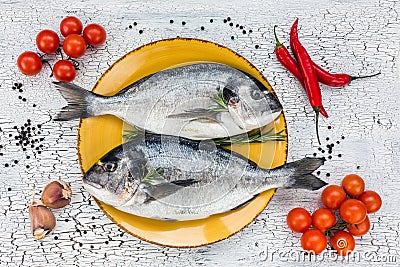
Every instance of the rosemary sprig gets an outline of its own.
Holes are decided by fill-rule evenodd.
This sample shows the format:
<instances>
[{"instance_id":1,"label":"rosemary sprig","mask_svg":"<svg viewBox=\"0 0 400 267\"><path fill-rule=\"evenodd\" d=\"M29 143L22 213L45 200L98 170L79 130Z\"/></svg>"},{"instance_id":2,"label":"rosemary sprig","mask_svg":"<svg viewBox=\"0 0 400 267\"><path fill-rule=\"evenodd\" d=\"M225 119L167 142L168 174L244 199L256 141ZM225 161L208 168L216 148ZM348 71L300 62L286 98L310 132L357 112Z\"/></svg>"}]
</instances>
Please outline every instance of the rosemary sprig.
<instances>
[{"instance_id":1,"label":"rosemary sprig","mask_svg":"<svg viewBox=\"0 0 400 267\"><path fill-rule=\"evenodd\" d=\"M221 146L226 145L236 144L253 143L263 143L269 141L284 141L287 139L283 129L275 134L273 128L265 133L263 133L259 130L251 132L248 134L246 133L233 136L213 139L213 142L217 145ZM123 137L125 141L130 141L134 139L138 136L143 134L142 132L135 130L125 130Z\"/></svg>"},{"instance_id":2,"label":"rosemary sprig","mask_svg":"<svg viewBox=\"0 0 400 267\"><path fill-rule=\"evenodd\" d=\"M147 173L143 179L142 178L141 183L145 184L151 187L160 183L164 182L164 180L163 176L164 170L163 169L159 167L160 168L153 169L147 172ZM143 168L146 169L146 167Z\"/></svg>"},{"instance_id":3,"label":"rosemary sprig","mask_svg":"<svg viewBox=\"0 0 400 267\"><path fill-rule=\"evenodd\" d=\"M134 139L138 136L143 134L143 133L137 130L124 130L124 134L121 136L123 137L125 141L130 141Z\"/></svg>"},{"instance_id":4,"label":"rosemary sprig","mask_svg":"<svg viewBox=\"0 0 400 267\"><path fill-rule=\"evenodd\" d=\"M214 143L221 146L224 145L238 144L251 143L261 143L269 141L285 141L286 139L285 131L283 130L280 131L276 133L273 133L274 129L272 129L267 132L262 134L260 130L259 130L252 132L249 134L246 133L228 137L213 139Z\"/></svg>"},{"instance_id":5,"label":"rosemary sprig","mask_svg":"<svg viewBox=\"0 0 400 267\"><path fill-rule=\"evenodd\" d=\"M228 111L228 107L226 103L224 102L223 95L222 91L220 91L218 95L212 99L214 103L214 104L209 107L208 110L211 112L216 112L216 113L220 112L224 112Z\"/></svg>"}]
</instances>

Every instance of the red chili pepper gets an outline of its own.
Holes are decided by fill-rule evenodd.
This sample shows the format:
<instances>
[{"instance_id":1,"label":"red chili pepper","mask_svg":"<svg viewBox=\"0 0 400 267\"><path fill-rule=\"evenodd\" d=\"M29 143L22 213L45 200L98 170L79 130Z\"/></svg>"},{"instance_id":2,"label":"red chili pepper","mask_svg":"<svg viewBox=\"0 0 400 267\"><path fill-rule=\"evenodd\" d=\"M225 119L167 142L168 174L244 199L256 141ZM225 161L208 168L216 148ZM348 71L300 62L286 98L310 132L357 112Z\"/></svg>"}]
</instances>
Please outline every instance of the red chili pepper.
<instances>
[{"instance_id":1,"label":"red chili pepper","mask_svg":"<svg viewBox=\"0 0 400 267\"><path fill-rule=\"evenodd\" d=\"M300 71L300 70L296 61L290 54L286 47L282 45L278 39L277 35L276 34L276 29L277 25L275 25L274 28L274 33L276 44L275 49L275 53L279 62L288 70L294 75L304 88L304 85L303 78Z\"/></svg>"},{"instance_id":2,"label":"red chili pepper","mask_svg":"<svg viewBox=\"0 0 400 267\"><path fill-rule=\"evenodd\" d=\"M380 74L380 72L375 74L364 76L351 76L347 74L341 73L343 74L334 74L330 73L315 63L313 61L313 66L316 73L319 81L324 84L329 86L336 87L340 87L344 86L348 84L352 81L356 79L364 78L373 77Z\"/></svg>"},{"instance_id":3,"label":"red chili pepper","mask_svg":"<svg viewBox=\"0 0 400 267\"><path fill-rule=\"evenodd\" d=\"M274 34L276 42L275 51L278 61L287 69L294 75L304 88L306 88L305 87L302 75L298 65L296 61L290 54L286 47L282 45L282 44L277 37L276 32L276 26L277 28L276 24L274 27ZM328 117L328 115L322 105L320 111L320 112L323 116Z\"/></svg>"},{"instance_id":4,"label":"red chili pepper","mask_svg":"<svg viewBox=\"0 0 400 267\"><path fill-rule=\"evenodd\" d=\"M352 81L357 79L373 77L380 74L380 72L375 74L363 76L351 76L347 74L341 73L343 74L334 74L330 73L318 65L313 61L313 66L318 78L318 81L326 85L334 87L340 87L344 86L348 84ZM303 78L301 74L300 70L296 61L290 54L286 48L278 39L276 34L276 30L277 24L274 27L274 34L276 42L275 51L277 57L279 62L297 78L300 83L304 86Z\"/></svg>"},{"instance_id":5,"label":"red chili pepper","mask_svg":"<svg viewBox=\"0 0 400 267\"><path fill-rule=\"evenodd\" d=\"M322 102L322 98L317 75L314 69L312 60L304 47L300 42L298 38L298 32L297 28L298 24L298 20L297 18L292 26L290 34L290 44L294 54L299 64L300 71L302 75L304 81L304 85L309 98L310 103L314 110L316 114L316 129L318 141L320 144L318 129L318 124L319 112L326 117L328 116L323 108Z\"/></svg>"}]
</instances>

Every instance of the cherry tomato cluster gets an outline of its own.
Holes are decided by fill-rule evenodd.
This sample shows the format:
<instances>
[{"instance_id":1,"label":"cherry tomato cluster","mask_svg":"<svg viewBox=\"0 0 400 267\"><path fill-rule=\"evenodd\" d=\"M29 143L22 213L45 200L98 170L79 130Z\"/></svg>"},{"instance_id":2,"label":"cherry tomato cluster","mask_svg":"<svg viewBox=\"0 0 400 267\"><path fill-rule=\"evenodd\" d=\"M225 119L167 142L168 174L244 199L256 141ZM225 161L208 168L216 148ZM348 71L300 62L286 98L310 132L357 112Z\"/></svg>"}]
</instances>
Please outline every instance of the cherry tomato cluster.
<instances>
[{"instance_id":1,"label":"cherry tomato cluster","mask_svg":"<svg viewBox=\"0 0 400 267\"><path fill-rule=\"evenodd\" d=\"M56 53L61 55L62 59L56 62L53 67L52 73L57 80L60 81L70 82L75 78L77 63L74 59L83 56L85 53L88 45L93 46L98 46L103 44L106 39L106 31L100 24L89 24L83 30L83 24L79 19L73 16L70 16L63 19L60 24L60 31L64 39L61 47L60 44L60 39L58 35L55 31L47 29L40 31L36 37L36 44L39 50L45 54L41 55L37 53L30 51L23 52L18 58L17 65L20 71L24 74L30 76L38 74L41 70L44 63L48 63L48 60L44 59L44 55ZM64 59L62 51L68 56L68 59Z\"/></svg>"},{"instance_id":2,"label":"cherry tomato cluster","mask_svg":"<svg viewBox=\"0 0 400 267\"><path fill-rule=\"evenodd\" d=\"M355 241L353 236L361 236L367 233L370 229L370 221L367 215L378 211L382 205L382 201L379 195L373 191L365 190L365 184L363 179L359 176L355 174L348 174L342 181L342 186L334 185L330 185L325 188L322 193L321 198L325 208L318 208L312 215L306 210L300 207L292 209L287 216L287 224L292 231L299 233L303 233L301 239L301 245L304 250L317 254L319 254L326 249L328 242L328 237L331 247L335 249L340 256L345 256L355 249Z\"/></svg>"}]
</instances>

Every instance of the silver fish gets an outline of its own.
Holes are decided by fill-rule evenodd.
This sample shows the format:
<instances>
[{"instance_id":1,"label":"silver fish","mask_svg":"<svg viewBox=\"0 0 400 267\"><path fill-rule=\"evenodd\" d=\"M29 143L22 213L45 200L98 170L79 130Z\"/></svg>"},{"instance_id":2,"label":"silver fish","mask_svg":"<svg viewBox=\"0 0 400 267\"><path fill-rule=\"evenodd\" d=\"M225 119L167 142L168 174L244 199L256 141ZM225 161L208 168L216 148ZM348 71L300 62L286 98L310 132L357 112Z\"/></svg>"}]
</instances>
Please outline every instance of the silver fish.
<instances>
[{"instance_id":1,"label":"silver fish","mask_svg":"<svg viewBox=\"0 0 400 267\"><path fill-rule=\"evenodd\" d=\"M211 140L197 141L173 136L147 135L143 138L138 138L113 149L90 168L83 178L83 184L87 191L98 199L123 211L140 216L165 220L193 220L228 211L244 205L260 193L272 188L302 188L314 190L322 187L327 184L311 173L324 163L324 158L306 158L269 170L258 167L255 163L234 152L215 145Z\"/></svg>"},{"instance_id":2,"label":"silver fish","mask_svg":"<svg viewBox=\"0 0 400 267\"><path fill-rule=\"evenodd\" d=\"M215 63L200 63L164 70L150 75L130 85L115 95L110 97L101 96L86 90L74 84L61 82L56 83L62 95L69 104L61 110L56 119L61 121L107 114L115 115L127 123L150 132L167 135L177 135L187 138L200 140L225 137L245 133L251 130L259 128L268 124L278 117L282 110L282 107L275 95L268 91L263 84L253 77L239 70L229 66Z\"/></svg>"}]
</instances>

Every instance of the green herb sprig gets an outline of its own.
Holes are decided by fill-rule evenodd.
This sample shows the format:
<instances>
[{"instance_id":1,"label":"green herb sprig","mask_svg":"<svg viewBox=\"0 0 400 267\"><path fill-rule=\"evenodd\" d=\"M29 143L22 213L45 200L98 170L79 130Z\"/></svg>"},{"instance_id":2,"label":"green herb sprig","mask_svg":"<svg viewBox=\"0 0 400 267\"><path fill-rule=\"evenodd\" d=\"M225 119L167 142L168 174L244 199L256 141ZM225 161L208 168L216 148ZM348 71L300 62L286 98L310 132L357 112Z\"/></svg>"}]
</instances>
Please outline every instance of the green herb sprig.
<instances>
[{"instance_id":1,"label":"green herb sprig","mask_svg":"<svg viewBox=\"0 0 400 267\"><path fill-rule=\"evenodd\" d=\"M254 143L263 143L269 141L285 141L286 137L285 130L282 130L276 133L274 133L274 129L272 129L263 134L260 130L259 130L252 132L249 134L246 133L228 137L213 139L214 143L219 146L235 144Z\"/></svg>"},{"instance_id":2,"label":"green herb sprig","mask_svg":"<svg viewBox=\"0 0 400 267\"><path fill-rule=\"evenodd\" d=\"M208 110L211 112L216 112L214 113L222 112L226 112L228 111L228 107L223 98L223 96L222 89L217 96L212 99L214 103L214 104L209 107Z\"/></svg>"}]
</instances>

